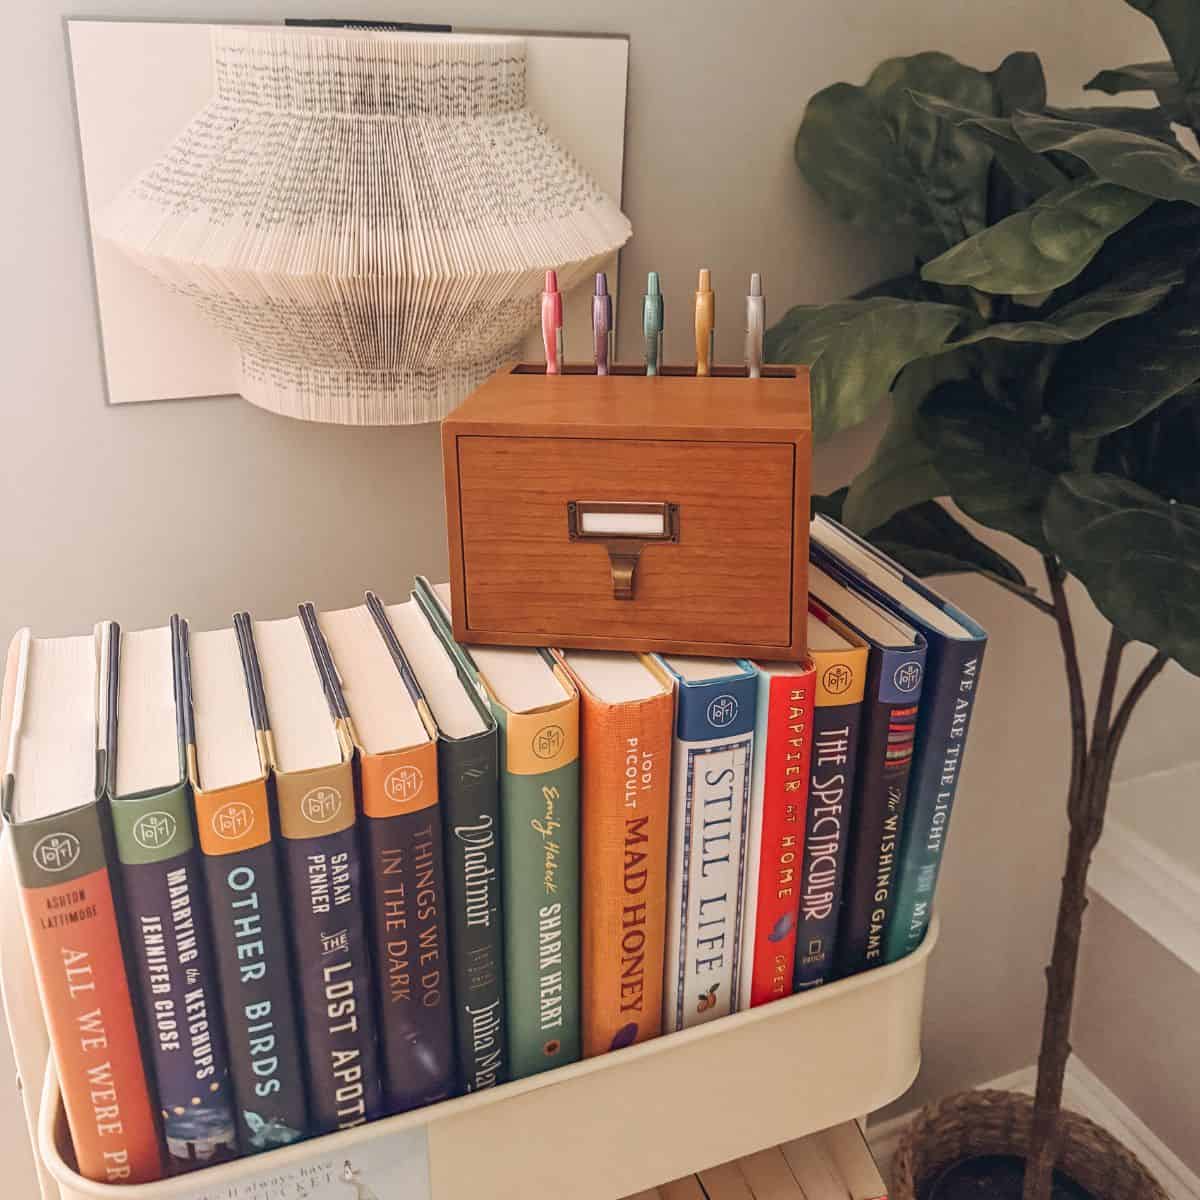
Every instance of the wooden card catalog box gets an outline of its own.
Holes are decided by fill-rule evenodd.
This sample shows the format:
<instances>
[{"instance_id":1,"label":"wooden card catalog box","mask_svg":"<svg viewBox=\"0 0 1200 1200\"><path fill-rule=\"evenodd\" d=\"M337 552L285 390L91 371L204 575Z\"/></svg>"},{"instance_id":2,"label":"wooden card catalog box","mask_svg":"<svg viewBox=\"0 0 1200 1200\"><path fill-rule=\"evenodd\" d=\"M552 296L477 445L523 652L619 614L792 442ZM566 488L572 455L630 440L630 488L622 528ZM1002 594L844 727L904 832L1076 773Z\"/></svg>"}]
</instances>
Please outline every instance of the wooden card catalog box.
<instances>
[{"instance_id":1,"label":"wooden card catalog box","mask_svg":"<svg viewBox=\"0 0 1200 1200\"><path fill-rule=\"evenodd\" d=\"M442 427L454 632L463 643L664 651L711 656L799 659L805 653L811 430L807 369L766 367L762 379L748 379L744 368L718 368L707 378L670 366L651 378L639 368L616 366L604 377L580 369L546 377L542 365L507 365L445 419Z\"/></svg>"}]
</instances>

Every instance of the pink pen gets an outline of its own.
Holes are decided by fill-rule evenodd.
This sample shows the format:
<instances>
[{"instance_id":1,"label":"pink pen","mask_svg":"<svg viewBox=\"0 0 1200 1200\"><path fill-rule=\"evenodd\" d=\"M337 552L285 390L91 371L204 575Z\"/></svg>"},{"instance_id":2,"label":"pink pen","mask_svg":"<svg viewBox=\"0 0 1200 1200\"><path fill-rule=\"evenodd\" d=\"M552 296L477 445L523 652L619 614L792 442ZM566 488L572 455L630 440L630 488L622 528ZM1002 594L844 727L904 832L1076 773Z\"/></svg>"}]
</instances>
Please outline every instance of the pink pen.
<instances>
[{"instance_id":1,"label":"pink pen","mask_svg":"<svg viewBox=\"0 0 1200 1200\"><path fill-rule=\"evenodd\" d=\"M597 375L609 375L609 343L612 326L612 298L607 289L606 273L598 272L595 278L595 290L593 300L593 312L594 358Z\"/></svg>"},{"instance_id":2,"label":"pink pen","mask_svg":"<svg viewBox=\"0 0 1200 1200\"><path fill-rule=\"evenodd\" d=\"M563 319L562 296L558 290L556 270L547 270L545 277L545 289L542 295L541 315L542 319L542 331L546 361L546 375L560 374L563 366Z\"/></svg>"}]
</instances>

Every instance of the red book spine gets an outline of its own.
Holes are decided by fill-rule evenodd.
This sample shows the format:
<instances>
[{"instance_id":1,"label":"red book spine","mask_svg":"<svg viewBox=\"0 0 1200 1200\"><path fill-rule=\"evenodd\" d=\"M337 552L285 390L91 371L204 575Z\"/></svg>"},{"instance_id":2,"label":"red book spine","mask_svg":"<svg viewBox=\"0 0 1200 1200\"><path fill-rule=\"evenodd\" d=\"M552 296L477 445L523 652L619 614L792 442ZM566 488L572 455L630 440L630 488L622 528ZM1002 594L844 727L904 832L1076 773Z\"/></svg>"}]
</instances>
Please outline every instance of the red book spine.
<instances>
[{"instance_id":1,"label":"red book spine","mask_svg":"<svg viewBox=\"0 0 1200 1200\"><path fill-rule=\"evenodd\" d=\"M763 809L750 1001L752 1007L791 994L794 969L810 767L815 676L811 665L798 666L795 674L771 676L765 727L766 738L762 800Z\"/></svg>"}]
</instances>

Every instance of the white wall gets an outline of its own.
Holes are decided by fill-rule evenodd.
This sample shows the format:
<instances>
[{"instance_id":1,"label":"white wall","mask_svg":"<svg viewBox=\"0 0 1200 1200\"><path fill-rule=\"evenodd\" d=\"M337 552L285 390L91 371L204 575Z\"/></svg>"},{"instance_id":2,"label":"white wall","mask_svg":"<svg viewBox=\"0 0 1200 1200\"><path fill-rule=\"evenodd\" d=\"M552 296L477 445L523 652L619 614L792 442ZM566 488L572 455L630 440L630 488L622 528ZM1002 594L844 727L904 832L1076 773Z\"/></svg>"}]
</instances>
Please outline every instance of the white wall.
<instances>
[{"instance_id":1,"label":"white wall","mask_svg":"<svg viewBox=\"0 0 1200 1200\"><path fill-rule=\"evenodd\" d=\"M1118 0L997 0L990 4L948 0L745 0L739 3L625 0L567 6L560 0L449 0L396 6L377 0L280 0L234 4L204 0L29 0L7 4L0 95L8 167L0 198L3 245L3 388L0 392L0 638L27 621L48 634L82 629L103 615L132 627L159 622L178 607L200 628L224 621L236 605L280 615L305 598L327 606L355 603L366 587L401 596L415 571L443 574L445 557L436 429L346 430L289 422L234 399L105 408L62 17L66 15L219 20L341 15L451 21L462 26L625 32L632 36L625 202L636 233L623 261L622 349L635 353L640 283L649 268L661 271L668 297L667 355L688 354L688 306L697 265L711 266L719 293L719 351L728 359L741 354L735 299L749 269L763 270L772 314L795 302L833 298L879 275L883 266L873 241L837 227L806 191L791 160L792 140L807 96L837 79L861 80L881 57L939 47L986 68L1012 49L1039 48L1062 102L1097 68L1160 56L1153 28ZM1060 854L1065 723L1053 628L982 582L962 579L945 589L992 630L992 643L942 891L944 934L930 982L922 1098L1031 1062ZM1130 754L1148 759L1178 754L1185 703L1197 690L1179 676L1162 684L1132 738ZM818 484L833 487L861 460L868 440L857 434L819 452ZM5 1151L18 1135L7 1121L0 1128Z\"/></svg>"}]
</instances>

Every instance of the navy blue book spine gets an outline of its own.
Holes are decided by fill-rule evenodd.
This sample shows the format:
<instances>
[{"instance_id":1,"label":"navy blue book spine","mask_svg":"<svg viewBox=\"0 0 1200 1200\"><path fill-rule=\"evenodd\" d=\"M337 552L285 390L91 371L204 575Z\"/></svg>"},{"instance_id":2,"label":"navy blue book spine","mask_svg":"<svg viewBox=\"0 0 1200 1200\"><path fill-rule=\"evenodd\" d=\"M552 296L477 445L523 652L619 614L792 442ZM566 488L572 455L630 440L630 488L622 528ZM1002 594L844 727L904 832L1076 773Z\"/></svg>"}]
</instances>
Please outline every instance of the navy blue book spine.
<instances>
[{"instance_id":1,"label":"navy blue book spine","mask_svg":"<svg viewBox=\"0 0 1200 1200\"><path fill-rule=\"evenodd\" d=\"M837 940L837 975L847 976L884 963L884 934L892 902L902 825L912 761L926 653L923 637L915 650L871 648L868 667L861 754L856 785L851 839L846 866L843 909Z\"/></svg>"}]
</instances>

